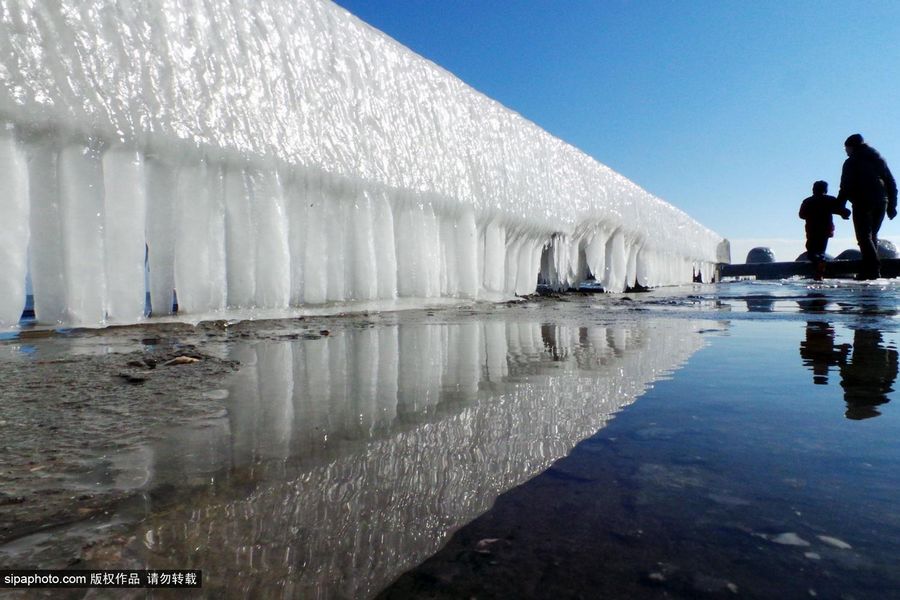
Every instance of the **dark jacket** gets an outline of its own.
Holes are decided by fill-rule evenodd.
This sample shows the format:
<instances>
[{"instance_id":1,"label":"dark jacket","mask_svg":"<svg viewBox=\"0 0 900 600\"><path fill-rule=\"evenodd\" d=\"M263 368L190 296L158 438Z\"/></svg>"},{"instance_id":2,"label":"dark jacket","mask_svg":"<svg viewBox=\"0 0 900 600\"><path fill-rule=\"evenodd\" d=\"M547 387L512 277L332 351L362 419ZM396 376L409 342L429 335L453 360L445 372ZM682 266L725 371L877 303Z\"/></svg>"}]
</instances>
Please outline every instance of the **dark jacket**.
<instances>
[{"instance_id":1,"label":"dark jacket","mask_svg":"<svg viewBox=\"0 0 900 600\"><path fill-rule=\"evenodd\" d=\"M896 209L898 192L896 183L885 161L876 150L866 144L862 144L844 161L839 192L837 198L843 205L849 200L855 207L864 208L875 207L879 205L883 206L887 197L887 207L892 210Z\"/></svg>"},{"instance_id":2,"label":"dark jacket","mask_svg":"<svg viewBox=\"0 0 900 600\"><path fill-rule=\"evenodd\" d=\"M815 194L803 200L799 212L799 217L806 220L806 232L808 237L830 237L834 230L832 215L844 212L843 204L836 197L825 194Z\"/></svg>"}]
</instances>

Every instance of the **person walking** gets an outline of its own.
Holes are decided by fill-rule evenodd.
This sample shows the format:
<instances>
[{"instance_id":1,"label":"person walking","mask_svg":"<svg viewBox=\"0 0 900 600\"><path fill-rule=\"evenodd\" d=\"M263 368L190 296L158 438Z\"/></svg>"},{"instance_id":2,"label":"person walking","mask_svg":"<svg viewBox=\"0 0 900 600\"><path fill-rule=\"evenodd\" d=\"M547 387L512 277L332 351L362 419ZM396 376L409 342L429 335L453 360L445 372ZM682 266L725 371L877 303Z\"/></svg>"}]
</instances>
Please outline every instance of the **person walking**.
<instances>
[{"instance_id":1,"label":"person walking","mask_svg":"<svg viewBox=\"0 0 900 600\"><path fill-rule=\"evenodd\" d=\"M828 184L824 181L815 181L812 187L813 195L803 200L799 210L799 217L805 221L807 259L814 265L814 280L823 280L825 268L825 253L829 238L834 236L834 224L832 215L838 214L845 219L849 219L851 212L835 197L827 194Z\"/></svg>"},{"instance_id":2,"label":"person walking","mask_svg":"<svg viewBox=\"0 0 900 600\"><path fill-rule=\"evenodd\" d=\"M856 279L876 279L880 277L880 263L877 252L878 233L886 214L891 220L897 215L897 185L885 161L877 151L866 143L861 135L857 133L848 137L845 142L845 150L848 156L843 165L839 192L837 198L845 208L848 199L853 208L852 212L855 234L862 256L862 266Z\"/></svg>"}]
</instances>

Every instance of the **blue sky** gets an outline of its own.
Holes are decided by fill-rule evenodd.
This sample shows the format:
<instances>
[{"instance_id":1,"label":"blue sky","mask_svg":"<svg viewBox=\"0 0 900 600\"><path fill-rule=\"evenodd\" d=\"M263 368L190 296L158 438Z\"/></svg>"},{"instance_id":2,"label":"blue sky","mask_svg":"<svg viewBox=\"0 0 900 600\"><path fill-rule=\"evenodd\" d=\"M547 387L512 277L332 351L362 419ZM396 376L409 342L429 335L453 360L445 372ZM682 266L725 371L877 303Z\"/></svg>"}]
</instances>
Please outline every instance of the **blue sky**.
<instances>
[{"instance_id":1,"label":"blue sky","mask_svg":"<svg viewBox=\"0 0 900 600\"><path fill-rule=\"evenodd\" d=\"M338 4L474 87L673 204L743 248L751 240L766 240L781 261L795 258L779 254L775 239L790 240L790 247L802 252L803 224L796 216L800 201L809 194L813 180L826 179L836 195L844 156L843 139L858 131L886 158L896 175L900 177L900 1L702 0L338 0ZM884 225L881 236L900 242L900 218ZM840 222L837 237L853 237L849 222ZM828 250L838 252L845 247L833 244ZM735 263L744 259L733 253Z\"/></svg>"}]
</instances>

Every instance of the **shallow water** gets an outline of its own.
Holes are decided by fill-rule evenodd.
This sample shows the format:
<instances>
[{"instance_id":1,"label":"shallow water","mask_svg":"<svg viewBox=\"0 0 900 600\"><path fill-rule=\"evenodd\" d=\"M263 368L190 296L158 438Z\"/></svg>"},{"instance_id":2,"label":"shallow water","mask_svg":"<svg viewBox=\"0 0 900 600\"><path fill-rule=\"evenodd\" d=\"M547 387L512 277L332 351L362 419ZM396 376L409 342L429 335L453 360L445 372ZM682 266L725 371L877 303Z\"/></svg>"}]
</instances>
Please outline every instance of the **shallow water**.
<instances>
[{"instance_id":1,"label":"shallow water","mask_svg":"<svg viewBox=\"0 0 900 600\"><path fill-rule=\"evenodd\" d=\"M459 531L445 549L387 590L383 596L490 597L645 597L868 598L900 597L900 512L897 508L900 492L900 414L893 401L897 367L896 336L853 325L745 320L732 322L669 380L661 381L596 434L547 471L504 496L481 518Z\"/></svg>"},{"instance_id":2,"label":"shallow water","mask_svg":"<svg viewBox=\"0 0 900 600\"><path fill-rule=\"evenodd\" d=\"M385 595L590 597L602 591L613 597L757 596L889 597L900 585L894 568L900 558L900 416L894 401L897 372L897 291L894 283L814 285L792 281L693 287L628 296L569 296L551 300L337 319L322 324L260 323L211 339L207 349L242 364L237 373L204 381L203 396L225 410L157 426L124 454L129 460L105 466L107 478L130 473L137 489L104 512L0 544L0 566L64 566L74 551L79 567L200 568L209 597L370 597L384 590ZM32 340L18 357L64 356L68 337ZM104 335L74 336L73 352L100 347Z\"/></svg>"}]
</instances>

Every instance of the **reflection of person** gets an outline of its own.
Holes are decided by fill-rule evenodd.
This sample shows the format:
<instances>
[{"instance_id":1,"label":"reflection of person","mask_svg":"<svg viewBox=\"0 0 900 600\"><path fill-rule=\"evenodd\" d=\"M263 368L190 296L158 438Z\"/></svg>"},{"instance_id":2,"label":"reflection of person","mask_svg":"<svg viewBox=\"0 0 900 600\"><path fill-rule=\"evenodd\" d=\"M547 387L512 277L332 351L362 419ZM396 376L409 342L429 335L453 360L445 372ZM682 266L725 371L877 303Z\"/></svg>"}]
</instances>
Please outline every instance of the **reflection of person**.
<instances>
[{"instance_id":1,"label":"reflection of person","mask_svg":"<svg viewBox=\"0 0 900 600\"><path fill-rule=\"evenodd\" d=\"M748 312L772 312L774 308L775 299L770 296L749 296L745 298Z\"/></svg>"},{"instance_id":2,"label":"reflection of person","mask_svg":"<svg viewBox=\"0 0 900 600\"><path fill-rule=\"evenodd\" d=\"M800 354L804 365L811 367L813 374L813 383L820 385L827 384L829 368L843 364L850 350L849 344L834 345L835 332L829 323L818 321L809 321L806 327L806 339L800 342Z\"/></svg>"},{"instance_id":3,"label":"reflection of person","mask_svg":"<svg viewBox=\"0 0 900 600\"><path fill-rule=\"evenodd\" d=\"M812 187L813 194L802 201L799 211L799 217L805 220L807 258L814 266L814 279L819 280L823 278L825 267L825 252L827 247L828 239L834 235L834 224L832 215L837 214L846 220L850 215L850 211L833 196L827 195L828 185L826 181L816 181Z\"/></svg>"},{"instance_id":4,"label":"reflection of person","mask_svg":"<svg viewBox=\"0 0 900 600\"><path fill-rule=\"evenodd\" d=\"M800 355L804 365L813 370L813 382L820 385L828 383L828 375L831 367L839 367L846 408L845 418L856 420L874 417L880 414L875 407L889 402L888 394L894 391L893 385L898 375L898 352L894 347L883 347L881 332L875 329L856 329L853 344L835 345L835 332L829 322L809 321L806 327L806 339L800 342Z\"/></svg>"},{"instance_id":5,"label":"reflection of person","mask_svg":"<svg viewBox=\"0 0 900 600\"><path fill-rule=\"evenodd\" d=\"M825 312L830 302L829 301L826 295L819 293L809 293L806 298L800 299L797 300L798 307L802 312L817 313Z\"/></svg>"},{"instance_id":6,"label":"reflection of person","mask_svg":"<svg viewBox=\"0 0 900 600\"><path fill-rule=\"evenodd\" d=\"M845 414L847 418L856 420L874 417L880 414L875 406L889 402L888 393L893 391L893 384L898 374L898 351L892 347L883 348L881 332L874 329L857 329L854 333L853 351L849 361L843 361L840 366L841 382L847 407Z\"/></svg>"},{"instance_id":7,"label":"reflection of person","mask_svg":"<svg viewBox=\"0 0 900 600\"><path fill-rule=\"evenodd\" d=\"M853 207L853 222L856 236L862 255L862 266L857 279L874 279L880 277L879 260L877 254L877 236L885 215L892 219L897 215L897 188L896 183L885 161L875 149L866 144L860 134L852 134L845 142L845 150L848 156L843 165L840 188L837 198L845 206L848 199Z\"/></svg>"}]
</instances>

